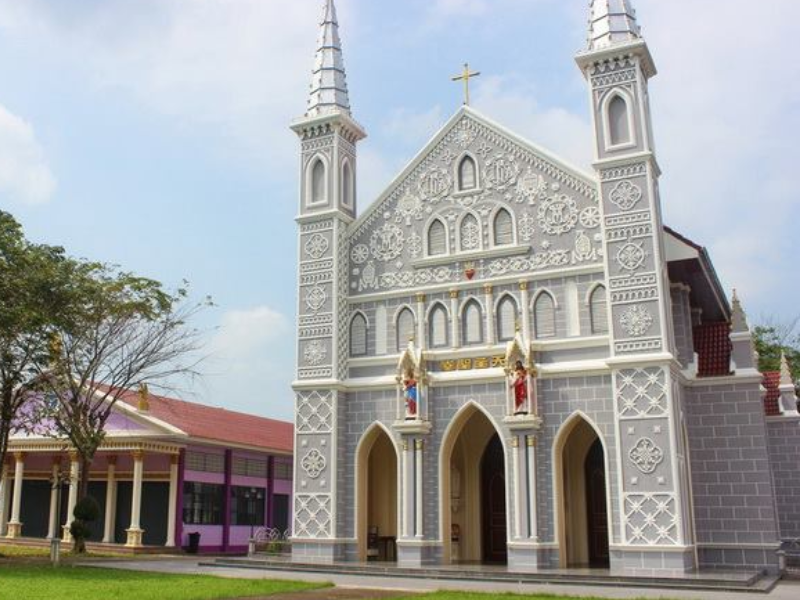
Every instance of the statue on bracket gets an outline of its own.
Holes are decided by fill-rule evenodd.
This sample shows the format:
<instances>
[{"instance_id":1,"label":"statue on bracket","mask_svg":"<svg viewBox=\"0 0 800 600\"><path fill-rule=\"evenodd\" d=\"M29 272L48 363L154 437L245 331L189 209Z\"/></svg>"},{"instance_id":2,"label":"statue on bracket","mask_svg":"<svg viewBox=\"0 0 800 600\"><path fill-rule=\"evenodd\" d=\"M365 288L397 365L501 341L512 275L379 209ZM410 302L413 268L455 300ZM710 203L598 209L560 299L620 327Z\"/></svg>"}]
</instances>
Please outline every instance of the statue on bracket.
<instances>
[{"instance_id":1,"label":"statue on bracket","mask_svg":"<svg viewBox=\"0 0 800 600\"><path fill-rule=\"evenodd\" d=\"M397 367L398 411L397 417L399 421L416 421L425 420L427 415L427 407L425 403L426 396L427 376L425 361L422 351L416 347L413 337L409 342L408 346L401 356Z\"/></svg>"},{"instance_id":2,"label":"statue on bracket","mask_svg":"<svg viewBox=\"0 0 800 600\"><path fill-rule=\"evenodd\" d=\"M406 370L406 373L403 382L403 387L406 410L406 420L415 420L417 417L417 403L418 397L417 382L415 378L415 374L413 369Z\"/></svg>"},{"instance_id":3,"label":"statue on bracket","mask_svg":"<svg viewBox=\"0 0 800 600\"><path fill-rule=\"evenodd\" d=\"M528 373L521 360L517 360L514 367L514 374L510 385L513 390L514 400L514 415L520 415L528 414L526 409L528 397Z\"/></svg>"},{"instance_id":4,"label":"statue on bracket","mask_svg":"<svg viewBox=\"0 0 800 600\"><path fill-rule=\"evenodd\" d=\"M505 373L508 379L508 412L509 416L521 417L530 415L535 417L538 413L538 409L536 393L536 371L532 349L525 344L518 329L516 337L507 344Z\"/></svg>"}]
</instances>

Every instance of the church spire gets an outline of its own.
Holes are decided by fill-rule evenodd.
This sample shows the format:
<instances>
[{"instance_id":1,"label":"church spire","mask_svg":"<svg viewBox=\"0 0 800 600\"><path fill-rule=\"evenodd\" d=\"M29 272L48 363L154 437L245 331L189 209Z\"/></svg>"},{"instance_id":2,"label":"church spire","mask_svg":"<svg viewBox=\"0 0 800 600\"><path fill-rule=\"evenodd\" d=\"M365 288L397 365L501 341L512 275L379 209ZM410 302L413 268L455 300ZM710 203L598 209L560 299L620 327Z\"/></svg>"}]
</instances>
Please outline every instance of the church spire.
<instances>
[{"instance_id":1,"label":"church spire","mask_svg":"<svg viewBox=\"0 0 800 600\"><path fill-rule=\"evenodd\" d=\"M350 114L350 106L341 44L334 0L325 0L325 2L313 72L307 111L305 117L316 117L334 113L342 113Z\"/></svg>"},{"instance_id":2,"label":"church spire","mask_svg":"<svg viewBox=\"0 0 800 600\"><path fill-rule=\"evenodd\" d=\"M591 0L590 7L590 17L588 31L588 51L601 49L618 44L639 40L641 36L641 31L636 19L636 13L629 0Z\"/></svg>"}]
</instances>

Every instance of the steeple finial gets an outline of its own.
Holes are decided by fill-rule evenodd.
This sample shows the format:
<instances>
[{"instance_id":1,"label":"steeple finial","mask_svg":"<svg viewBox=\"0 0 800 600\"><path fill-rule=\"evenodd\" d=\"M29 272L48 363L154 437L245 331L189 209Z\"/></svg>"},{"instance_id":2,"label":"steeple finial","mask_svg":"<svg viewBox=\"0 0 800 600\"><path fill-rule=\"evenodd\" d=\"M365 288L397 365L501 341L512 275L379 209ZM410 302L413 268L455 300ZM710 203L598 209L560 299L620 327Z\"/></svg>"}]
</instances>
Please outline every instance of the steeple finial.
<instances>
[{"instance_id":1,"label":"steeple finial","mask_svg":"<svg viewBox=\"0 0 800 600\"><path fill-rule=\"evenodd\" d=\"M749 328L744 310L743 309L736 290L736 289L733 290L732 301L731 332L735 333L748 332Z\"/></svg>"},{"instance_id":2,"label":"steeple finial","mask_svg":"<svg viewBox=\"0 0 800 600\"><path fill-rule=\"evenodd\" d=\"M334 0L325 0L325 4L320 28L320 32L314 66L306 116L313 117L340 112L350 115L350 106L341 44Z\"/></svg>"},{"instance_id":3,"label":"steeple finial","mask_svg":"<svg viewBox=\"0 0 800 600\"><path fill-rule=\"evenodd\" d=\"M794 383L791 370L786 356L784 351L781 352L780 373L780 385L785 385L794 387Z\"/></svg>"},{"instance_id":4,"label":"steeple finial","mask_svg":"<svg viewBox=\"0 0 800 600\"><path fill-rule=\"evenodd\" d=\"M641 38L641 31L636 19L636 13L629 0L590 0L590 14L587 43L589 51L602 49L614 45L635 41Z\"/></svg>"}]
</instances>

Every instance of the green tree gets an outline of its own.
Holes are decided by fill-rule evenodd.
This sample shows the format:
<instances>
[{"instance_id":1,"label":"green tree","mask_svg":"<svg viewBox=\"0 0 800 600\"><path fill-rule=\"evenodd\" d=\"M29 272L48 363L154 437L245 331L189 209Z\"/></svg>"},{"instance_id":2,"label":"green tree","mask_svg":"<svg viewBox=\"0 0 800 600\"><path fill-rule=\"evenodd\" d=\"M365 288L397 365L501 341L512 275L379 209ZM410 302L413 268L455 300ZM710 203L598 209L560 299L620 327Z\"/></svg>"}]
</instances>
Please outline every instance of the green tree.
<instances>
[{"instance_id":1,"label":"green tree","mask_svg":"<svg viewBox=\"0 0 800 600\"><path fill-rule=\"evenodd\" d=\"M758 366L760 371L779 371L781 367L781 355L785 353L796 387L800 382L800 316L790 321L784 322L779 322L775 320L767 320L763 323L758 325L754 329L755 346L759 356Z\"/></svg>"}]
</instances>

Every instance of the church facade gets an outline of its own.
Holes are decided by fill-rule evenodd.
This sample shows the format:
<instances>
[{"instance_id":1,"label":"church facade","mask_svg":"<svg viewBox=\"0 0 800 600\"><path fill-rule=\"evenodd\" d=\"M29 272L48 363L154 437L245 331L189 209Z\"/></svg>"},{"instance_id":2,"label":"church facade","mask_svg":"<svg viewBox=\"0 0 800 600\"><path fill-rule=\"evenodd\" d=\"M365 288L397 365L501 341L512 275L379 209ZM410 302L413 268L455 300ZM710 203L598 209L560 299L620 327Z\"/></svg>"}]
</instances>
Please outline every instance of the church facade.
<instances>
[{"instance_id":1,"label":"church facade","mask_svg":"<svg viewBox=\"0 0 800 600\"><path fill-rule=\"evenodd\" d=\"M293 560L317 562L385 560L407 565L493 562L521 570L580 566L659 570L744 566L778 571L781 543L800 537L800 519L791 507L799 490L774 477L775 456L800 450L800 421L793 389L782 379L778 413L767 417L750 330L738 299L727 300L706 250L663 225L647 85L657 70L628 0L592 1L588 47L575 58L588 83L594 129L595 172L583 172L466 106L459 110L369 209L356 211L357 145L367 135L351 114L334 4L326 1L307 112L291 125L301 143L298 307L293 544Z\"/></svg>"}]
</instances>

